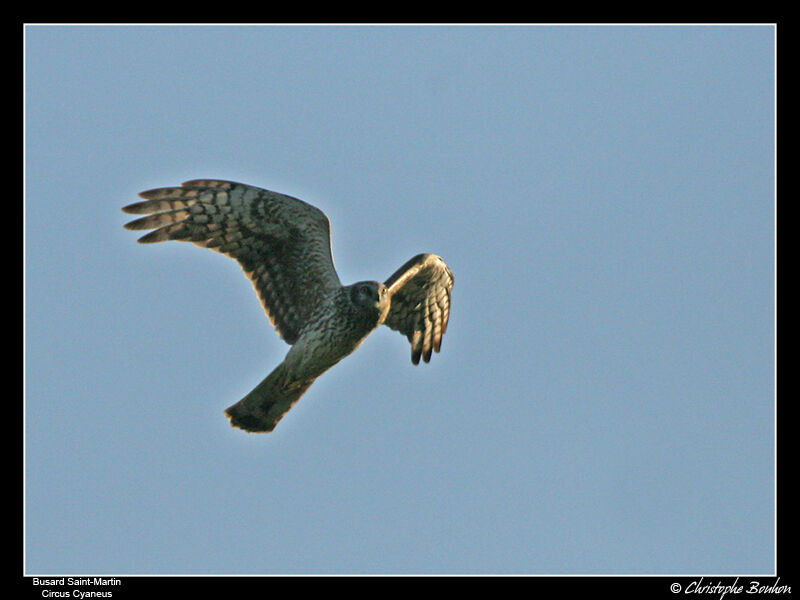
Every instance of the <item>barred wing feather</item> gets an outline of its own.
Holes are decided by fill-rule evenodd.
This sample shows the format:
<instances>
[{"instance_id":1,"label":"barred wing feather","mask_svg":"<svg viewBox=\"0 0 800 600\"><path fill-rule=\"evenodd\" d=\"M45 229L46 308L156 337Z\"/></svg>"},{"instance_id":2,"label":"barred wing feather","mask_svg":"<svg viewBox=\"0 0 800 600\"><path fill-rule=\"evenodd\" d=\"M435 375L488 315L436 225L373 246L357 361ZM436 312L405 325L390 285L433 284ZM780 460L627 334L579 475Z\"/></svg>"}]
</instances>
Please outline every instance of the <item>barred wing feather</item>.
<instances>
[{"instance_id":1,"label":"barred wing feather","mask_svg":"<svg viewBox=\"0 0 800 600\"><path fill-rule=\"evenodd\" d=\"M442 337L446 331L450 312L450 299L454 281L452 273L443 260L434 254L419 254L408 261L384 282L391 295L391 306L384 324L406 336L411 344L411 360L414 365L418 365L421 357L425 362L429 362L433 352L440 352Z\"/></svg>"},{"instance_id":2,"label":"barred wing feather","mask_svg":"<svg viewBox=\"0 0 800 600\"><path fill-rule=\"evenodd\" d=\"M199 179L185 182L181 186L153 189L138 194L145 200L125 207L124 212L148 215L126 224L125 228L137 230L154 229L139 239L142 244L170 240L189 241L236 259L252 282L266 312L281 337L292 345L310 316L316 302L324 293L341 286L332 260L329 218L320 210L296 198L248 185L222 180Z\"/></svg>"}]
</instances>

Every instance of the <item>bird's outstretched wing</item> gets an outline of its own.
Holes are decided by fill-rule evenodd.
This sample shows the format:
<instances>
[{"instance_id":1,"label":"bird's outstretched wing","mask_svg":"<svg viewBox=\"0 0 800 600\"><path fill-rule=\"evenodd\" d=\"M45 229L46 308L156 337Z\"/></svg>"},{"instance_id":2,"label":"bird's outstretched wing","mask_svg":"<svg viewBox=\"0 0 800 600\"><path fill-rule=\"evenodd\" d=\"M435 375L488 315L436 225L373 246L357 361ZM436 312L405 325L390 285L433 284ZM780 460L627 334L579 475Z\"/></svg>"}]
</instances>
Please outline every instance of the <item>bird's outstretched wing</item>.
<instances>
[{"instance_id":1,"label":"bird's outstretched wing","mask_svg":"<svg viewBox=\"0 0 800 600\"><path fill-rule=\"evenodd\" d=\"M438 256L431 254L419 254L411 259L398 269L385 283L391 295L391 307L383 324L405 335L411 344L411 359L413 364L418 364L421 356L425 362L429 362L433 351L440 352L442 335L446 332L450 310L450 296L454 280L452 273L443 260Z\"/></svg>"},{"instance_id":2,"label":"bird's outstretched wing","mask_svg":"<svg viewBox=\"0 0 800 600\"><path fill-rule=\"evenodd\" d=\"M140 193L144 201L124 207L124 212L149 215L126 224L125 228L137 230L155 229L139 239L142 244L170 240L188 241L214 250L236 259L252 282L271 321L282 338L289 344L294 343L318 300L324 293L341 286L334 266L331 252L329 219L322 211L296 198L251 186L227 181L199 179L185 182L179 187L158 188Z\"/></svg>"}]
</instances>

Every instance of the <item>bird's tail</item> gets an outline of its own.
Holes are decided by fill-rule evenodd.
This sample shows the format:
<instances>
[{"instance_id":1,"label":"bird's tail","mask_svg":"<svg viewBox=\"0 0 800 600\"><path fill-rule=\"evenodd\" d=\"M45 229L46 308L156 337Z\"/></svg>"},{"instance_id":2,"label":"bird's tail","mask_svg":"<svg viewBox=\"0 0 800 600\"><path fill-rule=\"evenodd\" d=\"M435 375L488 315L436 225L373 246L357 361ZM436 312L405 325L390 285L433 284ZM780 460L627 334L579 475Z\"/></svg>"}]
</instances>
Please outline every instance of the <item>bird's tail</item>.
<instances>
[{"instance_id":1,"label":"bird's tail","mask_svg":"<svg viewBox=\"0 0 800 600\"><path fill-rule=\"evenodd\" d=\"M230 419L232 426L240 428L246 431L262 433L272 431L278 422L282 418L313 383L314 379L302 380L291 379L283 362L270 373L270 374L239 402L226 409L225 413Z\"/></svg>"}]
</instances>

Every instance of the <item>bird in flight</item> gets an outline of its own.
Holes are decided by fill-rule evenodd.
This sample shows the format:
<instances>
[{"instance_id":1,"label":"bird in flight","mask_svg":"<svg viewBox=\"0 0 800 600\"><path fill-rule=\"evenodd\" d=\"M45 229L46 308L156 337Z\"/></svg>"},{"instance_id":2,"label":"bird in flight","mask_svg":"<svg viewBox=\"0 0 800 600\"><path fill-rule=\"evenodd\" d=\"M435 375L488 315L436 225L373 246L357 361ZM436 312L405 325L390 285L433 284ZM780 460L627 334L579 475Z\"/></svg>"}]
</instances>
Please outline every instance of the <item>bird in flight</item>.
<instances>
[{"instance_id":1,"label":"bird in flight","mask_svg":"<svg viewBox=\"0 0 800 600\"><path fill-rule=\"evenodd\" d=\"M329 219L324 212L296 198L249 185L222 180L198 179L177 186L149 190L138 194L144 200L124 207L126 213L147 215L124 225L131 230L152 230L138 240L141 244L172 240L189 241L236 259L253 285L268 316L280 337L291 346L284 360L245 397L225 410L232 425L249 432L270 432L319 376L356 349L382 323L406 336L411 345L411 363L429 362L433 352L438 352L449 320L453 274L443 260L434 254L417 254L383 282L364 281L345 286L341 284L332 260Z\"/></svg>"}]
</instances>

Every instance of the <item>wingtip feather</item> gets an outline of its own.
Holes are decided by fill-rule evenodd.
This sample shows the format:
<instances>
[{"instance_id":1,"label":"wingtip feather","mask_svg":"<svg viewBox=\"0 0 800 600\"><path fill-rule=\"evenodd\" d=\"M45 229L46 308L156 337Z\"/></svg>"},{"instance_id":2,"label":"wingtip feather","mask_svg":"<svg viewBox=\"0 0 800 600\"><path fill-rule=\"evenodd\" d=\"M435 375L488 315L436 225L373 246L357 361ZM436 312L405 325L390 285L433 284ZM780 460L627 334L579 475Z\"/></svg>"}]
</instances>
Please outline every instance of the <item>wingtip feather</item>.
<instances>
[{"instance_id":1,"label":"wingtip feather","mask_svg":"<svg viewBox=\"0 0 800 600\"><path fill-rule=\"evenodd\" d=\"M144 212L141 207L141 206L146 203L142 202L136 202L122 207L122 211L129 214L141 214Z\"/></svg>"}]
</instances>

